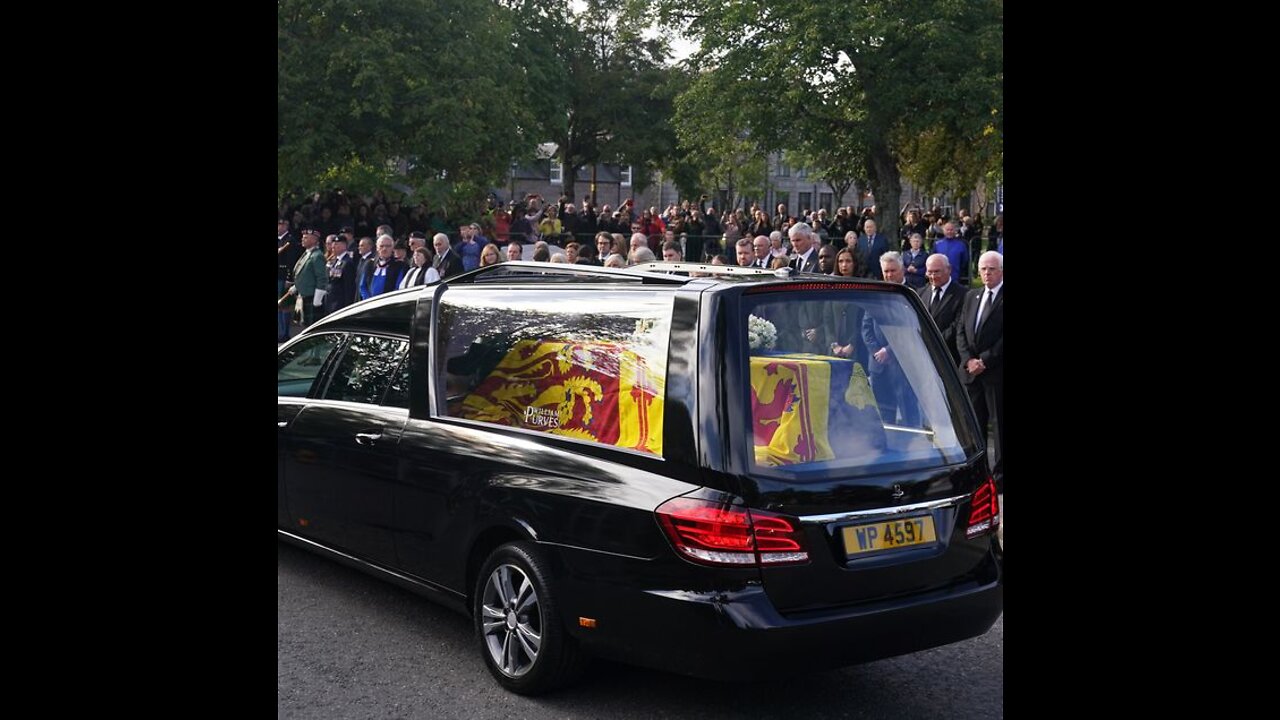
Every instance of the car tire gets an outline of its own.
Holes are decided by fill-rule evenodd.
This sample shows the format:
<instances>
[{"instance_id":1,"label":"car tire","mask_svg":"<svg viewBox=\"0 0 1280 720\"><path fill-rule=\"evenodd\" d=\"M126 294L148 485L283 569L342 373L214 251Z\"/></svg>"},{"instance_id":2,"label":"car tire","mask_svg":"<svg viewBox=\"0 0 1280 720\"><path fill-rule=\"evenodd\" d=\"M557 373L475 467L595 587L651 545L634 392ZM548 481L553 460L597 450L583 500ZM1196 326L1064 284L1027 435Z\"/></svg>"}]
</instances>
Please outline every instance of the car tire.
<instances>
[{"instance_id":1,"label":"car tire","mask_svg":"<svg viewBox=\"0 0 1280 720\"><path fill-rule=\"evenodd\" d=\"M537 695L568 684L581 674L585 659L576 641L566 632L557 614L555 589L546 565L532 544L518 541L500 546L486 560L478 576L473 599L473 615L482 658L495 678L505 688L521 695Z\"/></svg>"}]
</instances>

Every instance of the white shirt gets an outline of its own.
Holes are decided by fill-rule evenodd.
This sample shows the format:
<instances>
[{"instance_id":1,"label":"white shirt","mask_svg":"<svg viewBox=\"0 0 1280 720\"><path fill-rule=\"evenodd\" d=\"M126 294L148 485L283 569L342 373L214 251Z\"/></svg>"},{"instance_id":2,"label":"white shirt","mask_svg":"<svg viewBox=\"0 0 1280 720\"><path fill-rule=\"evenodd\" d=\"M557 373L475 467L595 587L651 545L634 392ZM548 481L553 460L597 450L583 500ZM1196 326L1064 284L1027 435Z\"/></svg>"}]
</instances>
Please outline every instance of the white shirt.
<instances>
[{"instance_id":1,"label":"white shirt","mask_svg":"<svg viewBox=\"0 0 1280 720\"><path fill-rule=\"evenodd\" d=\"M1003 280L994 288L983 288L978 310L975 327L980 324L987 314L991 313L991 307L993 307L1003 286ZM986 296L989 291L991 297L989 305Z\"/></svg>"},{"instance_id":2,"label":"white shirt","mask_svg":"<svg viewBox=\"0 0 1280 720\"><path fill-rule=\"evenodd\" d=\"M439 280L440 276L437 270L431 267L418 267L414 266L402 279L397 289L403 289L414 285L418 276L425 272L426 276L423 284L435 282Z\"/></svg>"}]
</instances>

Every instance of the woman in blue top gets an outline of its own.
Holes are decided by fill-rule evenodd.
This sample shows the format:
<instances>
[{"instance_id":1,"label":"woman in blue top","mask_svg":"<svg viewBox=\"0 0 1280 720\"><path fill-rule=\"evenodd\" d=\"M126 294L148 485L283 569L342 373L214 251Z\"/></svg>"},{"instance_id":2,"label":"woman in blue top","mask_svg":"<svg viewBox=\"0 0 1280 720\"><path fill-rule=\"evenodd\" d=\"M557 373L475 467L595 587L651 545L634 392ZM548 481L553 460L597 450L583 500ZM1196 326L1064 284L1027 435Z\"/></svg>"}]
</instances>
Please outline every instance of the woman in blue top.
<instances>
[{"instance_id":1,"label":"woman in blue top","mask_svg":"<svg viewBox=\"0 0 1280 720\"><path fill-rule=\"evenodd\" d=\"M903 252L902 257L904 268L906 285L914 289L923 288L927 281L925 275L925 263L928 255L923 249L923 237L918 233L913 233L908 237L909 249Z\"/></svg>"}]
</instances>

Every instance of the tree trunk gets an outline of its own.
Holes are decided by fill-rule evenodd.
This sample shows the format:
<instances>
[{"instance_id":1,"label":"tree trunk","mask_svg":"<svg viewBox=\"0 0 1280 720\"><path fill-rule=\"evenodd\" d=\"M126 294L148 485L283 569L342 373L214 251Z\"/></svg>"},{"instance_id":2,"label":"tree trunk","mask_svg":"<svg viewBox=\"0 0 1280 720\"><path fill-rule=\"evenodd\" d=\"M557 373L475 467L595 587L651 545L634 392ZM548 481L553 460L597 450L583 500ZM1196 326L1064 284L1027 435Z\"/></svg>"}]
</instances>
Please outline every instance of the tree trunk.
<instances>
[{"instance_id":1,"label":"tree trunk","mask_svg":"<svg viewBox=\"0 0 1280 720\"><path fill-rule=\"evenodd\" d=\"M562 162L562 193L568 197L570 203L575 202L575 189L576 175L578 167L572 167L566 162Z\"/></svg>"},{"instance_id":2,"label":"tree trunk","mask_svg":"<svg viewBox=\"0 0 1280 720\"><path fill-rule=\"evenodd\" d=\"M896 161L889 150L883 143L874 143L870 150L871 168L871 182L876 201L876 213L875 217L879 231L887 236L891 249L900 250L899 232L901 224L899 215L901 189L900 176Z\"/></svg>"},{"instance_id":3,"label":"tree trunk","mask_svg":"<svg viewBox=\"0 0 1280 720\"><path fill-rule=\"evenodd\" d=\"M834 194L834 204L836 208L842 207L843 198L849 189L853 184L852 180L846 181L842 181L837 184L837 181L828 180L827 184Z\"/></svg>"}]
</instances>

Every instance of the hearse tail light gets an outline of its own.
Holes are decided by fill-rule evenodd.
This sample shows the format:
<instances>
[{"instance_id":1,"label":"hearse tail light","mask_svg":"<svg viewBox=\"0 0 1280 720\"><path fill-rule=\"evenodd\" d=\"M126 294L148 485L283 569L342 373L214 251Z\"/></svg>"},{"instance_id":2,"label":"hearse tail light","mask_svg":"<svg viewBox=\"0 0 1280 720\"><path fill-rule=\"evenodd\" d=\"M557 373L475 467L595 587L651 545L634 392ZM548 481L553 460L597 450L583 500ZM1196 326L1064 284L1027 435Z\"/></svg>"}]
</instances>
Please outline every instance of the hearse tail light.
<instances>
[{"instance_id":1,"label":"hearse tail light","mask_svg":"<svg viewBox=\"0 0 1280 720\"><path fill-rule=\"evenodd\" d=\"M966 538L973 538L996 531L999 526L999 503L995 481L989 477L973 494L970 516L966 530Z\"/></svg>"},{"instance_id":2,"label":"hearse tail light","mask_svg":"<svg viewBox=\"0 0 1280 720\"><path fill-rule=\"evenodd\" d=\"M810 559L804 547L802 535L795 520L777 514L678 496L662 504L655 511L661 526L676 550L689 560L706 565L752 567L805 563Z\"/></svg>"}]
</instances>

